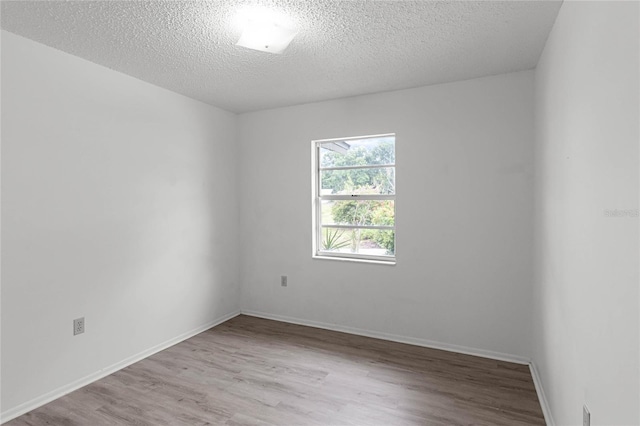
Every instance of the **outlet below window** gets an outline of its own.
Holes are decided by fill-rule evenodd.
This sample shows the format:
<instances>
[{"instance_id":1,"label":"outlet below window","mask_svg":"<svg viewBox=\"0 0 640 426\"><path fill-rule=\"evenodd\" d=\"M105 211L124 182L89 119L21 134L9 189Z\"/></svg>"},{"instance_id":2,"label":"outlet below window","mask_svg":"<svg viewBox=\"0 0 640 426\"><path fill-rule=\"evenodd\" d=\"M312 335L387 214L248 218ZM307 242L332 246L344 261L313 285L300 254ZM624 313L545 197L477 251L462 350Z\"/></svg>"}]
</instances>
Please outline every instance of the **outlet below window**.
<instances>
[{"instance_id":1,"label":"outlet below window","mask_svg":"<svg viewBox=\"0 0 640 426\"><path fill-rule=\"evenodd\" d=\"M85 329L84 328L84 317L80 318L73 321L73 334L76 335L84 333Z\"/></svg>"}]
</instances>

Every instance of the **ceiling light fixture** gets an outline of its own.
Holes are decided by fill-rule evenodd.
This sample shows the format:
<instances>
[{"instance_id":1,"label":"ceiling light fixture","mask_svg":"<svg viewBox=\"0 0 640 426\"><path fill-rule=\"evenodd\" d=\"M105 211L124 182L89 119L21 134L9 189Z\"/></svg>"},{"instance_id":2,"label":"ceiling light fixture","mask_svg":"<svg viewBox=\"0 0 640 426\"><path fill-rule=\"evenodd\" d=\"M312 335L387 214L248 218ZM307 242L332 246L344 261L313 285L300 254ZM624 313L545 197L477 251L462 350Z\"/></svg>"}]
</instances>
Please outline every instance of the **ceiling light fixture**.
<instances>
[{"instance_id":1,"label":"ceiling light fixture","mask_svg":"<svg viewBox=\"0 0 640 426\"><path fill-rule=\"evenodd\" d=\"M278 54L282 53L288 46L298 32L297 30L293 29L291 23L277 14L271 11L267 11L260 9L256 9L249 12L243 13L243 30L240 38L236 45L260 51Z\"/></svg>"}]
</instances>

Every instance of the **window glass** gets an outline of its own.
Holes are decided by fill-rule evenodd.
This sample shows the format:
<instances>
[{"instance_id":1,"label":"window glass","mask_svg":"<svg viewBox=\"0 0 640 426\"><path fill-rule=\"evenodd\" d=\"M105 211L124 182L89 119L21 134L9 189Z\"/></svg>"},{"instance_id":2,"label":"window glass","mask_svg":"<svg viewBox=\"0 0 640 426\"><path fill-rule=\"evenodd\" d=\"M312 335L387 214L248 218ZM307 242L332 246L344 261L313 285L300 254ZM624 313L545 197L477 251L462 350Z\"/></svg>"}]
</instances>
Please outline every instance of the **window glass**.
<instances>
[{"instance_id":1,"label":"window glass","mask_svg":"<svg viewBox=\"0 0 640 426\"><path fill-rule=\"evenodd\" d=\"M395 135L378 136L314 141L314 256L319 257L371 260L395 263L396 186Z\"/></svg>"}]
</instances>

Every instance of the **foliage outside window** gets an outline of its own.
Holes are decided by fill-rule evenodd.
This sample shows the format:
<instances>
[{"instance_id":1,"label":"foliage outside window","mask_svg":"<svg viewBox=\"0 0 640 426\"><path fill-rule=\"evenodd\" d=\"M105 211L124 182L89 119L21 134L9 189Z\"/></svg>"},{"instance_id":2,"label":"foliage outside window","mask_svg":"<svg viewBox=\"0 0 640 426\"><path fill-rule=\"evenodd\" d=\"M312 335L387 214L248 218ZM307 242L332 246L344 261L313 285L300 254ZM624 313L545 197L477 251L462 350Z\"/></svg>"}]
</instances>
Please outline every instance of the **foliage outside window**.
<instances>
[{"instance_id":1,"label":"foliage outside window","mask_svg":"<svg viewBox=\"0 0 640 426\"><path fill-rule=\"evenodd\" d=\"M314 141L314 255L318 257L333 257L395 262L395 134L365 137Z\"/></svg>"}]
</instances>

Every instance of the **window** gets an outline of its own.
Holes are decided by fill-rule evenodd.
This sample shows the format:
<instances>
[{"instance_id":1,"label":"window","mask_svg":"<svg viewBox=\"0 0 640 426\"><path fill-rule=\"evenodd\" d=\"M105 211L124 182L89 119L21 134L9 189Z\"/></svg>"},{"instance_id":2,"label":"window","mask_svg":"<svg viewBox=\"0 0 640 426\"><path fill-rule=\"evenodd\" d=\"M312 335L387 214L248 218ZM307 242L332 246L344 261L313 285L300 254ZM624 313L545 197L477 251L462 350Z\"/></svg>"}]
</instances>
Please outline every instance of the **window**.
<instances>
[{"instance_id":1,"label":"window","mask_svg":"<svg viewBox=\"0 0 640 426\"><path fill-rule=\"evenodd\" d=\"M313 255L318 258L335 258L395 263L395 134L340 139L313 141L314 198L313 215L314 222Z\"/></svg>"}]
</instances>

